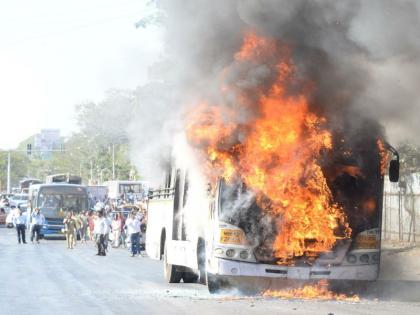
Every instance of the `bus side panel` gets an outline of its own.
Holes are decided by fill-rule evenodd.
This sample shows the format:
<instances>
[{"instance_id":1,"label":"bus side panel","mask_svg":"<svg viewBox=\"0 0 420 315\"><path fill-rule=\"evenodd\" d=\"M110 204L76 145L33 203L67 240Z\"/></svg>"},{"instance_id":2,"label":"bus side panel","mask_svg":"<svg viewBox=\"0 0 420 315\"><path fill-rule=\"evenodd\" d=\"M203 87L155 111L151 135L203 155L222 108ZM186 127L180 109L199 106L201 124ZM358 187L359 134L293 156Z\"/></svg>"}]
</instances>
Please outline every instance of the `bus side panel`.
<instances>
[{"instance_id":1,"label":"bus side panel","mask_svg":"<svg viewBox=\"0 0 420 315\"><path fill-rule=\"evenodd\" d=\"M146 235L146 252L150 258L160 260L160 252L161 234L163 229L165 229L166 235L167 240L171 238L172 228L172 221L173 205L174 201L173 198L150 200L149 201L147 212L148 220Z\"/></svg>"},{"instance_id":2,"label":"bus side panel","mask_svg":"<svg viewBox=\"0 0 420 315\"><path fill-rule=\"evenodd\" d=\"M168 256L167 260L169 264L175 265L182 266L197 270L198 269L197 256L197 242L193 241L170 240L167 244L167 252Z\"/></svg>"}]
</instances>

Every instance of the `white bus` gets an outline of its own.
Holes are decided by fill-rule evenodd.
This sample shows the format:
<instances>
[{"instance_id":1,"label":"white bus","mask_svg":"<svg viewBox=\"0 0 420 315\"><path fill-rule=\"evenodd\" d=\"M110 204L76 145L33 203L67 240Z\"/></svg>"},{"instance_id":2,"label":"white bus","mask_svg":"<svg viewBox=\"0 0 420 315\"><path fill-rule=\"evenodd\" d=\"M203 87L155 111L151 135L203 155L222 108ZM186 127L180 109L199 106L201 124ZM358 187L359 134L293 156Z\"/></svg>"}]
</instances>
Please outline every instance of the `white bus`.
<instances>
[{"instance_id":1,"label":"white bus","mask_svg":"<svg viewBox=\"0 0 420 315\"><path fill-rule=\"evenodd\" d=\"M108 196L111 200L126 199L133 197L138 200L142 200L147 198L148 188L148 183L145 181L133 181L115 180L113 181L108 181L103 183L103 186L106 186L108 190Z\"/></svg>"},{"instance_id":2,"label":"white bus","mask_svg":"<svg viewBox=\"0 0 420 315\"><path fill-rule=\"evenodd\" d=\"M208 186L208 192L204 191L206 186L184 168L176 168L167 174L162 188L150 191L147 208L148 218L146 237L146 251L151 259L164 259L164 275L168 283L200 281L206 283L210 292L214 293L227 284L237 287L248 287L257 281L270 281L274 279L289 279L307 281L326 279L340 282L354 280L359 282L376 280L379 274L383 185L383 177L380 158L377 154L358 152L370 176L356 178L354 174L344 173L336 178L334 184L334 193L342 199L352 232L351 238L339 240L329 252L321 253L316 257L303 255L295 258L292 264L285 264L275 258L272 249L267 248L260 222L267 219L255 201L239 211L232 211L234 204L239 204L250 191L242 184L227 184L224 180L220 179ZM354 210L356 206L362 207L366 196L375 201L374 206L368 206L367 214L361 216ZM391 161L390 176L392 181L398 181L398 153L393 149L396 159ZM357 163L361 161L348 160L340 163Z\"/></svg>"}]
</instances>

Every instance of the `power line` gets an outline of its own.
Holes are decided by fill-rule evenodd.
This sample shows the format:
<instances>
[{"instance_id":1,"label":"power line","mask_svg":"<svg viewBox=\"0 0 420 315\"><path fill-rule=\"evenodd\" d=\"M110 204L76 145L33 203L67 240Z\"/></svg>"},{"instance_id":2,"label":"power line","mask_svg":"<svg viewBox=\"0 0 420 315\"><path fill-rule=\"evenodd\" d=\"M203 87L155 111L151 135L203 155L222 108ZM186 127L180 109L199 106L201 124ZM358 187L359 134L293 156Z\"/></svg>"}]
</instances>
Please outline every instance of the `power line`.
<instances>
[{"instance_id":1,"label":"power line","mask_svg":"<svg viewBox=\"0 0 420 315\"><path fill-rule=\"evenodd\" d=\"M138 20L138 15L134 16L132 14L128 15L120 16L113 18L101 20L95 23L80 25L57 32L52 32L47 34L37 35L36 36L19 39L18 40L7 43L4 44L7 46L11 46L18 45L22 43L40 39L53 37L62 35L63 34L74 32L74 31L84 29L101 25L111 22L117 21L123 19L125 19L129 17L134 20Z\"/></svg>"}]
</instances>

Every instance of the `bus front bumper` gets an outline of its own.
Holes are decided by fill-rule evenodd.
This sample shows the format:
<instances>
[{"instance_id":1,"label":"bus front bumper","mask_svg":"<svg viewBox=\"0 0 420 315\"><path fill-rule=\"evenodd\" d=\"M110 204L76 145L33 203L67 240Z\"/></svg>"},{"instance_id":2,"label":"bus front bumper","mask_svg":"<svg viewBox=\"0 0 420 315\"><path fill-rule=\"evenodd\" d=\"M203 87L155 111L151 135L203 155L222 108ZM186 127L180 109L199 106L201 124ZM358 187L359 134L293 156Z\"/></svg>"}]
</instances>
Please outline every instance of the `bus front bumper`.
<instances>
[{"instance_id":1,"label":"bus front bumper","mask_svg":"<svg viewBox=\"0 0 420 315\"><path fill-rule=\"evenodd\" d=\"M51 225L47 224L49 225L44 225L42 229L41 228L41 233L44 238L65 238L65 236L63 232L64 225Z\"/></svg>"},{"instance_id":2,"label":"bus front bumper","mask_svg":"<svg viewBox=\"0 0 420 315\"><path fill-rule=\"evenodd\" d=\"M334 280L361 280L372 281L377 279L379 272L379 264L351 265L325 266L298 267L292 266L283 266L258 263L251 263L220 258L213 257L207 267L208 272L215 275L234 277L256 277L277 278L303 280L329 279Z\"/></svg>"}]
</instances>

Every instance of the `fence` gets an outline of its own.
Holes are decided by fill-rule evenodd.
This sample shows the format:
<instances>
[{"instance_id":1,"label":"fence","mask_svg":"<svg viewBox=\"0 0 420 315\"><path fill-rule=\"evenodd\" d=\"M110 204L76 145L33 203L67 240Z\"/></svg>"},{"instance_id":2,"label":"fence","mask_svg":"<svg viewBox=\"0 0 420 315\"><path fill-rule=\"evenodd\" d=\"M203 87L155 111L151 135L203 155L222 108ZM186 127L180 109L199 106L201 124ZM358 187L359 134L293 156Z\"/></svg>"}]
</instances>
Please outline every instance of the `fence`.
<instances>
[{"instance_id":1,"label":"fence","mask_svg":"<svg viewBox=\"0 0 420 315\"><path fill-rule=\"evenodd\" d=\"M420 173L416 173L410 175L401 177L399 183L390 183L386 179L384 189L383 212L382 221L382 236L385 241L414 242L420 242Z\"/></svg>"}]
</instances>

